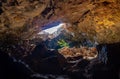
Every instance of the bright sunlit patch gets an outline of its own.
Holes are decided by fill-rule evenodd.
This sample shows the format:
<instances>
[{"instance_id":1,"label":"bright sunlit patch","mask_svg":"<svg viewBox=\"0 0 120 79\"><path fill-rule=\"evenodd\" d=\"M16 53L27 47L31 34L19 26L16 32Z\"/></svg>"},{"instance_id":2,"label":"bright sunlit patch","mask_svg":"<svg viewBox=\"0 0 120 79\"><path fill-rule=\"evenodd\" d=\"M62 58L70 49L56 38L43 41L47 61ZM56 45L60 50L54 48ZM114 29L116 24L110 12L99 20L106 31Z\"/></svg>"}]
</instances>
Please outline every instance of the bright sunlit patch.
<instances>
[{"instance_id":1,"label":"bright sunlit patch","mask_svg":"<svg viewBox=\"0 0 120 79\"><path fill-rule=\"evenodd\" d=\"M39 34L44 34L45 33L52 34L56 32L66 24L63 23L61 23L55 26L53 26L49 28L47 28L38 33Z\"/></svg>"}]
</instances>

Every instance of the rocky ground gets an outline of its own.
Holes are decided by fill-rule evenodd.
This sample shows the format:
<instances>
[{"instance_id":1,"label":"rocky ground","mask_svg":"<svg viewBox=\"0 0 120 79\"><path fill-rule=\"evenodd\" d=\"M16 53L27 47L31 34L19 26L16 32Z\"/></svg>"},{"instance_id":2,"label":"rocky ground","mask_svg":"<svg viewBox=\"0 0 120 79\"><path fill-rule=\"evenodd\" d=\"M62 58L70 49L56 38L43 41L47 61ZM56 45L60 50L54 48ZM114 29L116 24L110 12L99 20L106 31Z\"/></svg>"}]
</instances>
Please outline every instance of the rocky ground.
<instances>
[{"instance_id":1,"label":"rocky ground","mask_svg":"<svg viewBox=\"0 0 120 79\"><path fill-rule=\"evenodd\" d=\"M120 63L118 62L120 54L119 55L119 44L114 44L106 45L108 54L107 57L108 59L106 63L99 59L98 56L96 58L90 59L89 60L83 57L91 57L91 55L85 55L86 51L91 51L91 54L95 54L96 50L97 49L93 48L95 50L86 50L86 48L81 49L83 53L80 54L82 55L77 55L75 54L77 56L72 55L68 53L67 56L69 55L70 56L66 58L66 56L63 50L61 55L57 50L51 50L47 49L45 45L41 43L42 44L37 45L33 51L32 52L32 53L26 56L21 59L17 59L13 57L8 56L6 53L1 51L0 54L0 78L3 79L11 79L9 78L16 79L81 79L79 78L86 79L119 79L120 74ZM103 45L99 45L98 47L100 50ZM72 50L76 50L78 49L72 48ZM68 47L66 51L69 51ZM72 53L74 54L74 51L70 53ZM117 46L118 48L116 48Z\"/></svg>"},{"instance_id":2,"label":"rocky ground","mask_svg":"<svg viewBox=\"0 0 120 79\"><path fill-rule=\"evenodd\" d=\"M61 48L63 49L59 49L59 53L62 54L65 58L72 57L70 58L80 56L84 58L85 59L89 59L87 60L92 59L93 59L97 57L98 53L96 48L94 47L88 47L90 48L86 47L77 48L73 47L72 48L66 47Z\"/></svg>"}]
</instances>

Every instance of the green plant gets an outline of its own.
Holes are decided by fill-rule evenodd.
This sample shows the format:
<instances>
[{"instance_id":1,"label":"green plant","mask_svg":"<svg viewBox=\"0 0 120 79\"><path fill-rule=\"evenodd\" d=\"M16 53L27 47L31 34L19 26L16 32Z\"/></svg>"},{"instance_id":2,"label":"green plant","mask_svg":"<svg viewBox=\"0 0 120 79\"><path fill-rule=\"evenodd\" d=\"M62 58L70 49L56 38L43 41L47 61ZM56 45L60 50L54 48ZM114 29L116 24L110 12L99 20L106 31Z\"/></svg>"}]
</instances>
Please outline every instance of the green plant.
<instances>
[{"instance_id":1,"label":"green plant","mask_svg":"<svg viewBox=\"0 0 120 79\"><path fill-rule=\"evenodd\" d=\"M57 42L58 44L61 48L64 47L69 47L69 44L64 40L62 39Z\"/></svg>"}]
</instances>

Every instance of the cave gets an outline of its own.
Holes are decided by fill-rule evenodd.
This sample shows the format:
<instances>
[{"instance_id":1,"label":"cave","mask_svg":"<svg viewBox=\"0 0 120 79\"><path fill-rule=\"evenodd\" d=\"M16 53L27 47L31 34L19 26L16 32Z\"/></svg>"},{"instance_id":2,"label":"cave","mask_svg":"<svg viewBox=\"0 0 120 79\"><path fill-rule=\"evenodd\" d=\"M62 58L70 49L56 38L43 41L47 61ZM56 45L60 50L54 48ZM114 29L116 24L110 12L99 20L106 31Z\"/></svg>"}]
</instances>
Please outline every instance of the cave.
<instances>
[{"instance_id":1,"label":"cave","mask_svg":"<svg viewBox=\"0 0 120 79\"><path fill-rule=\"evenodd\" d=\"M119 24L120 16L120 1L118 0L60 0L22 0L0 0L0 79L120 79L120 61L119 63L120 57L120 22ZM6 27L8 24L9 28Z\"/></svg>"}]
</instances>

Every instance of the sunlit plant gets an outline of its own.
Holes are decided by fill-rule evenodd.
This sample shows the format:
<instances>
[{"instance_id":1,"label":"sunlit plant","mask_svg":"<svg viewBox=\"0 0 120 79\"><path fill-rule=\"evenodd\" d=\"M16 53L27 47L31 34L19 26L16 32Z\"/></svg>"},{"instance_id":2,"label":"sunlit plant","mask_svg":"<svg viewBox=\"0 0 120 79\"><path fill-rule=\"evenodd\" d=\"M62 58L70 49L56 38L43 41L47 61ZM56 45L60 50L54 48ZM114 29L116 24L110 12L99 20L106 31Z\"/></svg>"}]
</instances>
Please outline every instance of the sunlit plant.
<instances>
[{"instance_id":1,"label":"sunlit plant","mask_svg":"<svg viewBox=\"0 0 120 79\"><path fill-rule=\"evenodd\" d=\"M69 44L64 40L62 39L57 42L60 47L60 48L65 47L69 47Z\"/></svg>"}]
</instances>

